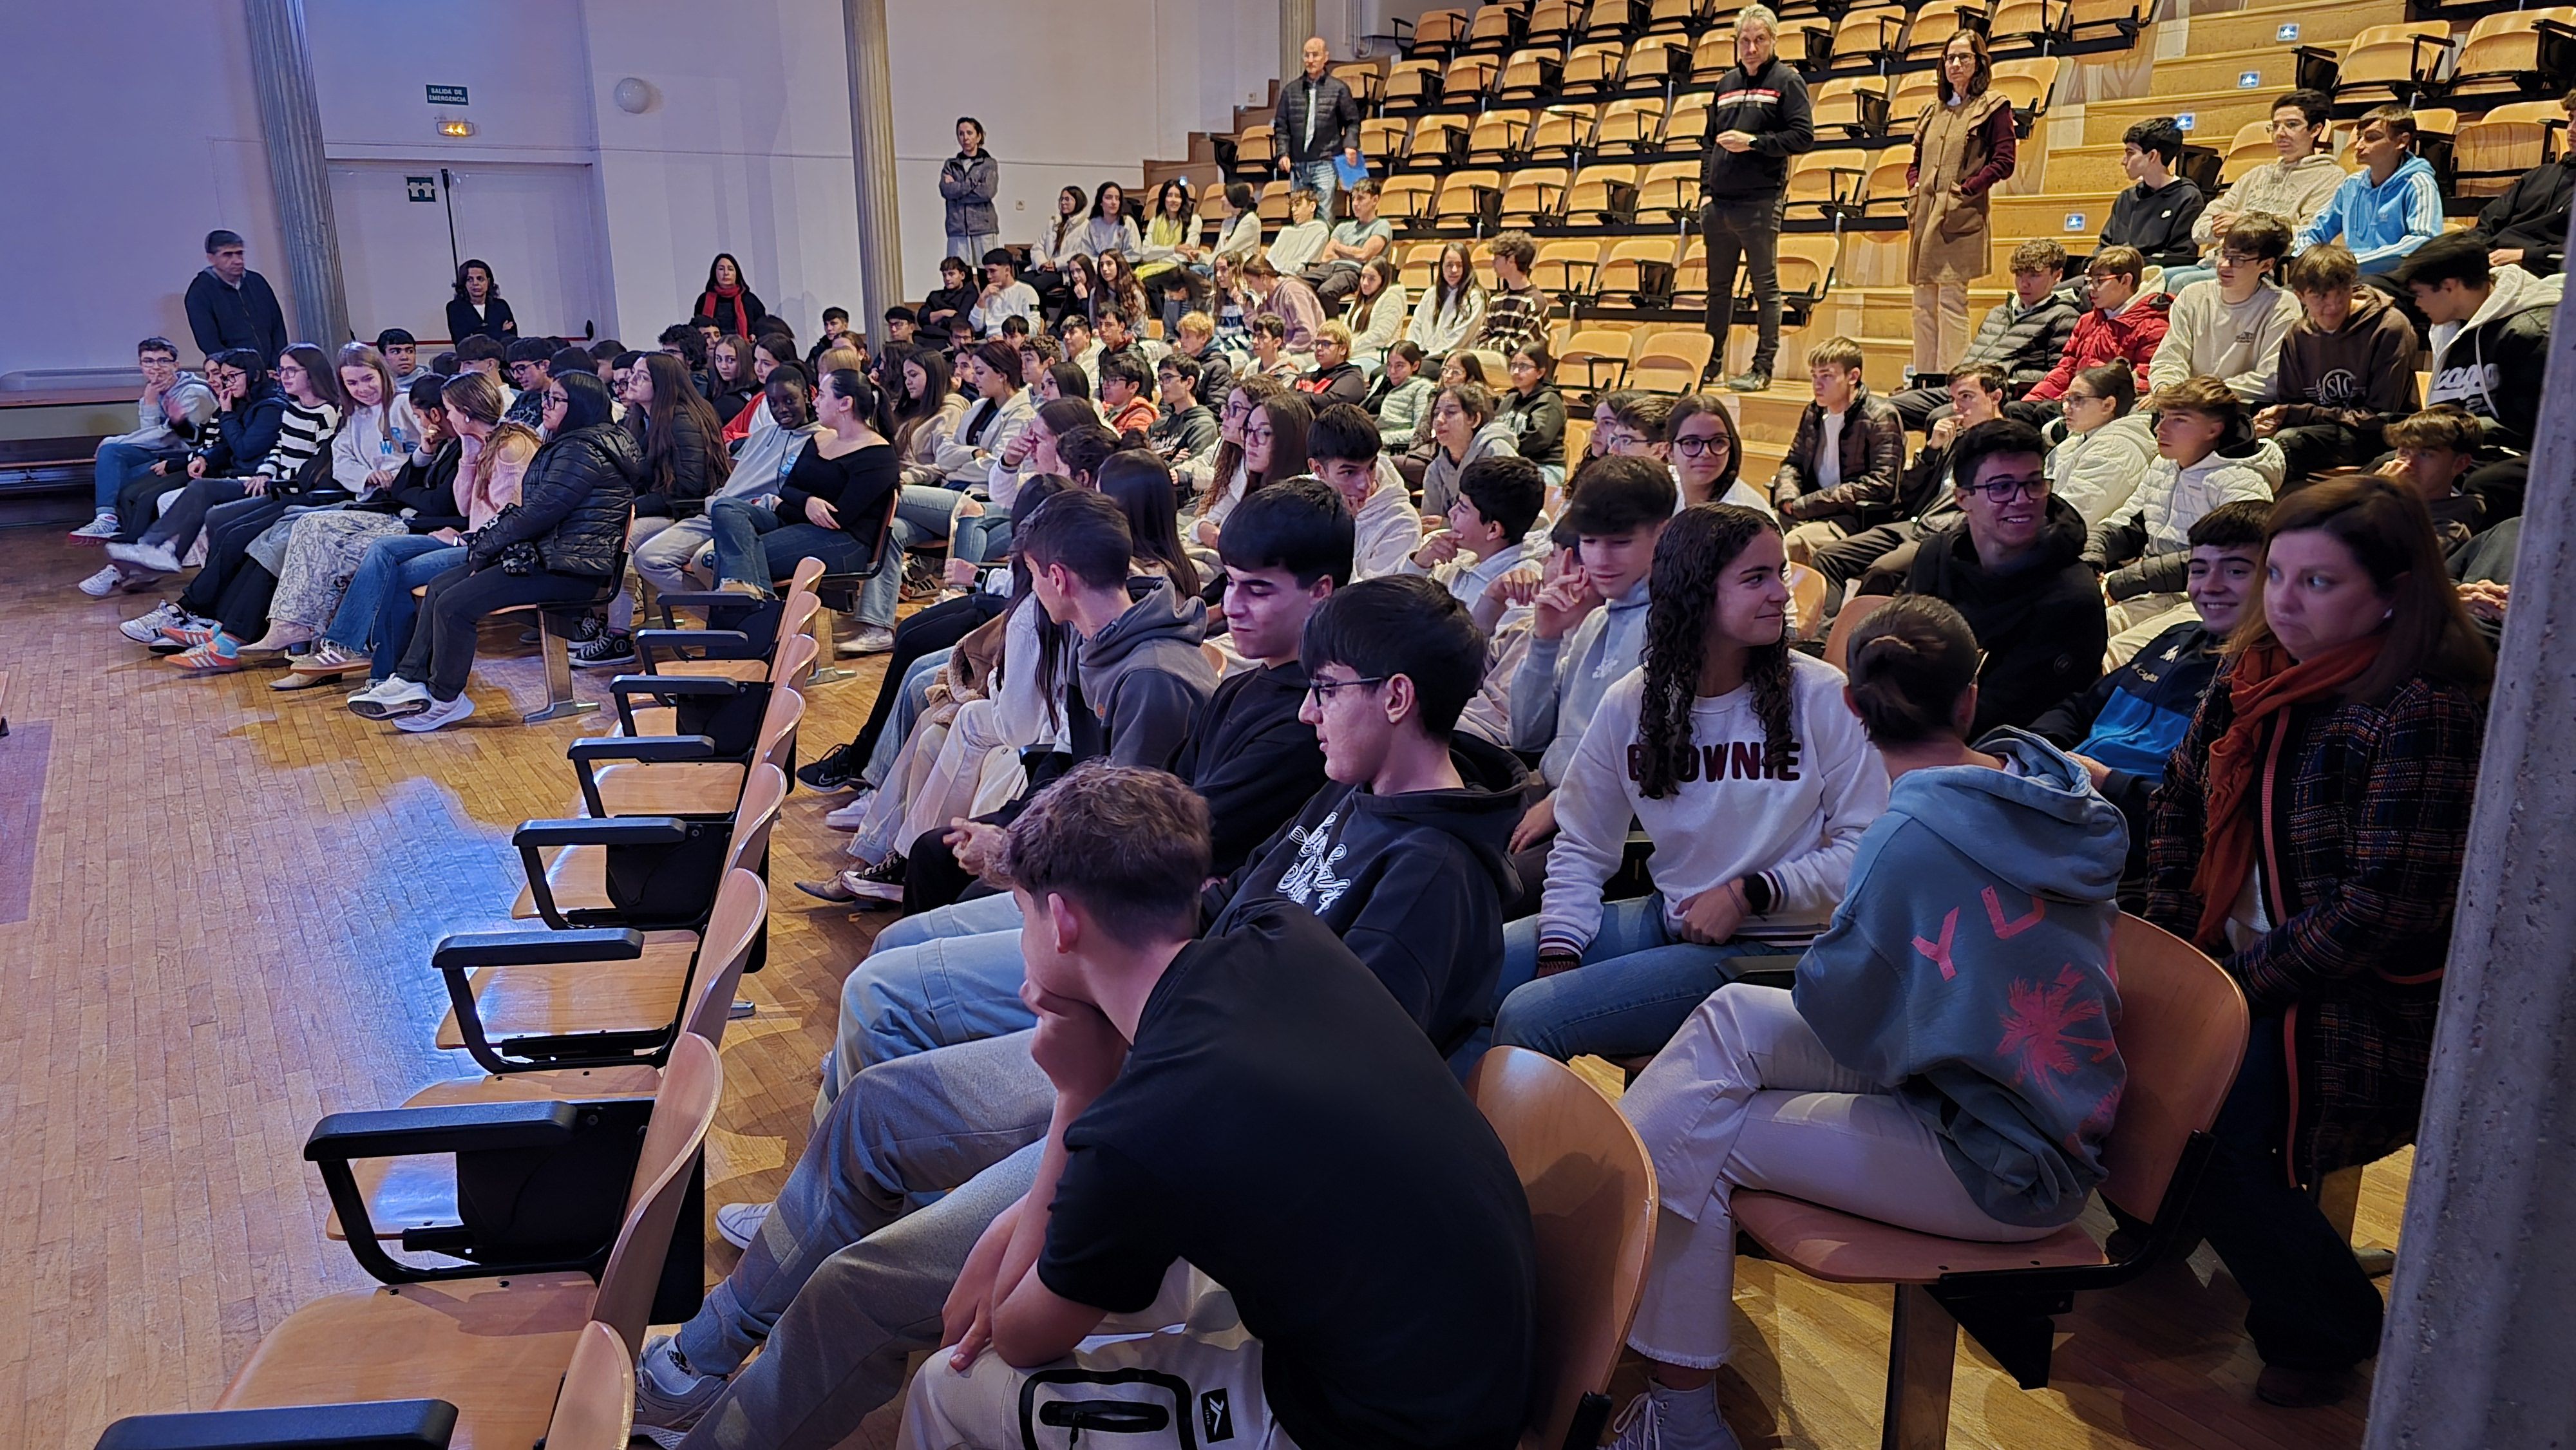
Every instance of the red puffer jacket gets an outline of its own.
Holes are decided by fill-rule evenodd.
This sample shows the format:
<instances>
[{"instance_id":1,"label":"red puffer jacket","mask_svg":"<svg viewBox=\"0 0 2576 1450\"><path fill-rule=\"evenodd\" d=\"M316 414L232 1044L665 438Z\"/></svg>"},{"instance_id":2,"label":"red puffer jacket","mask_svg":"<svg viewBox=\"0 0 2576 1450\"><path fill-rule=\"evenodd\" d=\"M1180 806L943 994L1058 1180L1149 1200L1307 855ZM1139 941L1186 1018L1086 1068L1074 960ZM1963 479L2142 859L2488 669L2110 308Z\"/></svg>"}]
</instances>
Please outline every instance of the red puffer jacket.
<instances>
[{"instance_id":1,"label":"red puffer jacket","mask_svg":"<svg viewBox=\"0 0 2576 1450\"><path fill-rule=\"evenodd\" d=\"M2077 372L2124 357L2142 383L2150 360L2167 333L2171 298L2161 292L2140 297L2115 318L2096 308L2087 310L2075 325L2062 355L2047 377L2032 388L2028 398L2051 402L2060 398Z\"/></svg>"}]
</instances>

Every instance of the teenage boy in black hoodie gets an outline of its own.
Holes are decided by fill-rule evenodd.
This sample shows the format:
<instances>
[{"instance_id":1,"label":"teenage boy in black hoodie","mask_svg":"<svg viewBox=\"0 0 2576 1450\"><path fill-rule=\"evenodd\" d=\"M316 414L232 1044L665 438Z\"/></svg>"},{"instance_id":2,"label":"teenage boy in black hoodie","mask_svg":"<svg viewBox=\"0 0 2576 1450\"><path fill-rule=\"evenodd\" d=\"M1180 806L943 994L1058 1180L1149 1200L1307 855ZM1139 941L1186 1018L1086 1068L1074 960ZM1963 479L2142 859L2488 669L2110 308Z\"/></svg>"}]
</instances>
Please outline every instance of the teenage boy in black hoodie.
<instances>
[{"instance_id":1,"label":"teenage boy in black hoodie","mask_svg":"<svg viewBox=\"0 0 2576 1450\"><path fill-rule=\"evenodd\" d=\"M2082 514L2050 493L2043 440L2028 424L2000 418L1968 428L1952 446L1951 461L1962 522L1923 541L1908 574L1906 592L1940 597L1962 612L1984 651L1972 737L2000 725L2026 725L2047 709L2099 679L2109 631L2099 583L2080 559L2087 539Z\"/></svg>"},{"instance_id":2,"label":"teenage boy in black hoodie","mask_svg":"<svg viewBox=\"0 0 2576 1450\"><path fill-rule=\"evenodd\" d=\"M1219 684L1169 767L1206 800L1212 823L1213 873L1234 873L1328 781L1314 728L1300 718L1308 682L1297 653L1307 619L1321 601L1348 581L1352 565L1352 520L1337 494L1314 479L1294 479L1253 492L1232 516L1219 550L1228 571L1224 609L1234 649L1256 664ZM1028 1027L1028 1011L1015 997L1021 980L1020 919L1009 894L1003 892L908 916L880 933L868 957L844 980L838 1039L817 1110L872 1062Z\"/></svg>"},{"instance_id":3,"label":"teenage boy in black hoodie","mask_svg":"<svg viewBox=\"0 0 2576 1450\"><path fill-rule=\"evenodd\" d=\"M2196 261L2198 249L2191 232L2206 202L2196 183L2172 173L2184 144L2183 132L2172 117L2154 117L2132 124L2123 135L2122 169L2137 185L2122 190L2114 200L2096 249L2125 245L2137 249L2149 264L2164 267L2187 267Z\"/></svg>"},{"instance_id":4,"label":"teenage boy in black hoodie","mask_svg":"<svg viewBox=\"0 0 2576 1450\"><path fill-rule=\"evenodd\" d=\"M1788 158L1812 150L1815 140L1810 98L1799 71L1776 54L1777 15L1765 5L1751 3L1737 13L1735 23L1736 63L1721 74L1708 113L1707 149L1701 178L1703 234L1708 240L1708 330L1715 340L1715 357L1722 372L1733 311L1734 282L1739 254L1749 269L1758 318L1757 343L1747 371L1727 383L1739 392L1767 390L1780 346L1781 302L1776 260Z\"/></svg>"},{"instance_id":5,"label":"teenage boy in black hoodie","mask_svg":"<svg viewBox=\"0 0 2576 1450\"><path fill-rule=\"evenodd\" d=\"M719 1227L748 1247L743 1260L675 1338L650 1341L640 1370L638 1427L652 1431L699 1426L690 1446L833 1445L896 1390L907 1352L935 1347L930 1326L951 1284L976 1277L973 1250L990 1221L1036 1182L1057 1095L1033 1059L1033 1033L1019 1032L879 1062L848 1086L819 1123L774 1212L735 1204L718 1211ZM1332 782L1238 874L1202 893L1209 943L1282 932L1321 942L1308 917L1320 918L1443 1053L1466 1038L1500 968L1502 898L1512 883L1502 848L1520 811L1517 784L1489 790L1466 784L1448 737L1480 679L1486 644L1461 605L1430 580L1398 575L1336 590L1307 619L1300 650L1312 688L1304 714L1321 739ZM1356 1039L1299 1043L1298 1055L1355 1053L1354 1067L1369 1074L1386 1052ZM1490 1372L1482 1365L1454 1366L1433 1380ZM907 1218L915 1194L947 1193ZM1409 1096L1380 1103L1401 1115Z\"/></svg>"}]
</instances>

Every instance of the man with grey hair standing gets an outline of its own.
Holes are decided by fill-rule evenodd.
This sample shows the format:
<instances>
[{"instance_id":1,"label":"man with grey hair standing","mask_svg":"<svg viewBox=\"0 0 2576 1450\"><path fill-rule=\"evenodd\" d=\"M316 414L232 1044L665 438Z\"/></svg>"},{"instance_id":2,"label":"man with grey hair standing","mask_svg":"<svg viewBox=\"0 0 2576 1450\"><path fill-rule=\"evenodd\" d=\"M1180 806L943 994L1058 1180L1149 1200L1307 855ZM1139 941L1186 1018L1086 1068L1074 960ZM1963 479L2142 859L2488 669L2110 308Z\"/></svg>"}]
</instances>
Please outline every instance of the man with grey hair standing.
<instances>
[{"instance_id":1,"label":"man with grey hair standing","mask_svg":"<svg viewBox=\"0 0 2576 1450\"><path fill-rule=\"evenodd\" d=\"M1278 171L1289 178L1292 188L1312 190L1317 194L1318 216L1330 221L1334 196L1339 184L1335 153L1355 169L1362 164L1359 143L1360 111L1346 83L1328 73L1330 49L1321 37L1309 37L1302 46L1302 73L1282 84L1275 118L1274 139Z\"/></svg>"},{"instance_id":2,"label":"man with grey hair standing","mask_svg":"<svg viewBox=\"0 0 2576 1450\"><path fill-rule=\"evenodd\" d=\"M1767 390L1778 352L1782 310L1777 265L1778 239L1789 157L1810 151L1815 139L1809 94L1798 70L1776 53L1777 17L1761 4L1748 4L1738 12L1735 33L1736 63L1721 75L1708 114L1708 144L1702 172L1702 218L1709 277L1707 327L1714 339L1718 368L1723 371L1739 257L1750 272L1760 331L1747 371L1727 381L1737 391Z\"/></svg>"}]
</instances>

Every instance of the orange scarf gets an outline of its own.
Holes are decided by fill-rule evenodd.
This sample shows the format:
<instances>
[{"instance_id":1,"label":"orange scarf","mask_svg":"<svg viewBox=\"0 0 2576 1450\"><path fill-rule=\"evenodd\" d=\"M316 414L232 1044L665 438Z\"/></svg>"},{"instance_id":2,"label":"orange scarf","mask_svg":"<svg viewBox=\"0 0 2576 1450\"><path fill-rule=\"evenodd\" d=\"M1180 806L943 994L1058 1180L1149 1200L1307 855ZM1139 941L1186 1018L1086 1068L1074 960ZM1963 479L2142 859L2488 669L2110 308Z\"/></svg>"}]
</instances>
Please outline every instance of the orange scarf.
<instances>
[{"instance_id":1,"label":"orange scarf","mask_svg":"<svg viewBox=\"0 0 2576 1450\"><path fill-rule=\"evenodd\" d=\"M2374 665L2385 639L2376 632L2295 664L2278 643L2239 654L2227 683L2234 714L2229 727L2210 745L2204 773L2205 847L2192 882L2203 903L2194 940L2223 956L2224 928L2254 868L2259 840L2258 806L2251 800L2259 772L2263 721L2297 704L2328 696Z\"/></svg>"}]
</instances>

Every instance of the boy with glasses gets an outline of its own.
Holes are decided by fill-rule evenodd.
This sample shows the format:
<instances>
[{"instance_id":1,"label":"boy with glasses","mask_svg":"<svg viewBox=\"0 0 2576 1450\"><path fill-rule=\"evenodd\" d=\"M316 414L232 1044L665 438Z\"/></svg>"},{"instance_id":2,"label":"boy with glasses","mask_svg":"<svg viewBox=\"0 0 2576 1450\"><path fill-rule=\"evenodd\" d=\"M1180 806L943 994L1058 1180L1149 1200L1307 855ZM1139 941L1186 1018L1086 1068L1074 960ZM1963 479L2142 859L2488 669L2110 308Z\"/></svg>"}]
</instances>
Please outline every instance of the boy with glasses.
<instances>
[{"instance_id":1,"label":"boy with glasses","mask_svg":"<svg viewBox=\"0 0 2576 1450\"><path fill-rule=\"evenodd\" d=\"M103 543L119 536L119 494L129 483L152 472L156 463L182 461L201 427L214 419L218 399L206 381L179 368L177 348L169 340L155 336L138 343L137 359L145 384L136 406L137 428L101 441L94 454L94 519L68 535L73 543Z\"/></svg>"},{"instance_id":2,"label":"boy with glasses","mask_svg":"<svg viewBox=\"0 0 2576 1450\"><path fill-rule=\"evenodd\" d=\"M2251 168L2205 208L2191 230L2201 255L2199 265L2166 269L2165 290L2176 295L2186 286L2214 275L2218 247L2239 218L2262 212L2285 219L2294 231L2308 224L2323 210L2347 174L2335 156L2329 125L2331 98L2319 91L2300 88L2274 101L2266 128L2276 151L2276 159Z\"/></svg>"},{"instance_id":3,"label":"boy with glasses","mask_svg":"<svg viewBox=\"0 0 2576 1450\"><path fill-rule=\"evenodd\" d=\"M2078 371L2106 364L2116 358L2126 360L2134 372L2144 375L2167 332L2171 299L2162 293L2141 294L2141 279L2146 263L2138 249L2114 245L2095 253L2086 266L2090 308L2077 322L2054 368L2008 413L2035 426L2057 416L2057 402Z\"/></svg>"},{"instance_id":4,"label":"boy with glasses","mask_svg":"<svg viewBox=\"0 0 2576 1450\"><path fill-rule=\"evenodd\" d=\"M2288 251L2291 226L2280 217L2258 212L2239 217L2219 246L2215 276L2179 289L2168 312L2168 332L2151 362L2146 378L2151 388L2162 388L2193 376L2219 376L2243 401L2256 402L2268 395L2279 361L2281 344L2301 313L2296 301L2273 281L2274 270Z\"/></svg>"},{"instance_id":5,"label":"boy with glasses","mask_svg":"<svg viewBox=\"0 0 2576 1450\"><path fill-rule=\"evenodd\" d=\"M2107 630L2099 585L2082 559L2086 535L2080 513L2050 493L2043 441L2031 426L2005 417L1966 428L1953 446L1952 469L1961 522L1924 540L1908 572L1904 592L1939 597L1962 612L1984 652L1971 739L1999 725L2023 725L2100 677Z\"/></svg>"}]
</instances>

